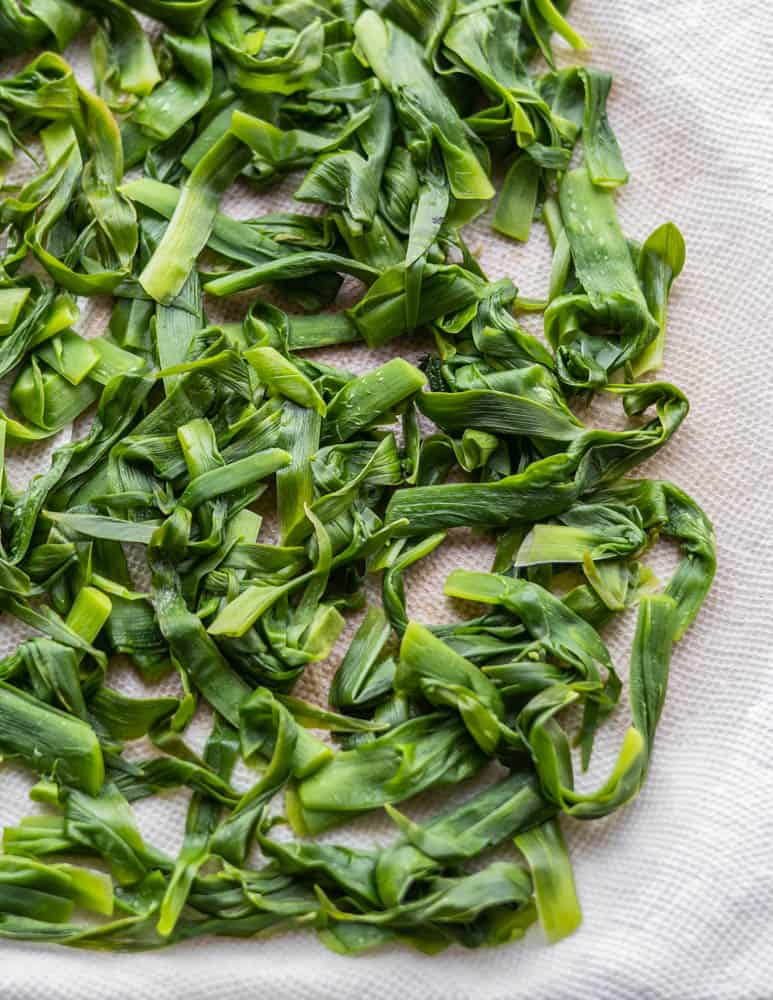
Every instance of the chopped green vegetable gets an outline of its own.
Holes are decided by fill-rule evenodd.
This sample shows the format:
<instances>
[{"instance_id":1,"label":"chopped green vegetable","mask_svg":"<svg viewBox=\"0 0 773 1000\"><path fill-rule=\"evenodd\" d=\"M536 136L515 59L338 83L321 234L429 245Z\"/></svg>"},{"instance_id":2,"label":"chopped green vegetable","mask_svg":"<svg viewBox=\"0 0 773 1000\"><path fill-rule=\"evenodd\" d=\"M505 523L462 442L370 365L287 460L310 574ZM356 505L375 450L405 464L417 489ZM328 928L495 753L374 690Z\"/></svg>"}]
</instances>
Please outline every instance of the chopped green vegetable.
<instances>
[{"instance_id":1,"label":"chopped green vegetable","mask_svg":"<svg viewBox=\"0 0 773 1000\"><path fill-rule=\"evenodd\" d=\"M104 779L103 757L97 737L88 724L60 710L40 702L29 694L10 685L0 682L0 714L2 721L0 728L0 748L5 757L19 756L25 763L44 774L53 773L64 783L73 785L93 794L97 793Z\"/></svg>"},{"instance_id":2,"label":"chopped green vegetable","mask_svg":"<svg viewBox=\"0 0 773 1000\"><path fill-rule=\"evenodd\" d=\"M629 803L646 779L666 694L672 648L694 620L715 575L712 525L694 501L670 482L625 478L672 439L690 408L677 386L633 380L663 364L669 296L686 258L677 226L664 222L640 246L622 231L615 198L629 176L606 110L612 76L591 67L557 69L550 38L587 47L568 21L568 0L260 4L251 0L0 0L0 56L47 46L21 71L0 76L0 358L10 413L0 412L0 612L35 632L0 662L0 754L37 774L29 797L49 810L5 829L0 857L0 937L106 949L155 948L209 934L248 937L311 926L328 947L346 956L397 941L431 954L455 943L474 948L518 940L537 919L550 943L574 932L582 918L559 814L590 821ZM453 570L444 593L479 614L446 622L414 620L409 575L461 525L495 534L492 572ZM463 234L498 193L492 228L523 244L544 223L554 252L546 289L521 296L511 280L488 281ZM601 632L613 617L638 605L627 690L631 721L610 776L594 792L577 791L572 748L587 768L600 727L619 704L624 687ZM172 858L142 838L132 803L181 788L191 793L182 845ZM315 214L286 211L236 219L226 211L233 188L262 191L301 171L294 196ZM53 449L47 466L19 490L5 470L5 451L49 439L83 417L91 426ZM335 657L347 620L368 605L320 703L301 699L294 688L308 667ZM356 849L331 842L326 832L380 809L396 828L384 845ZM476 779L459 804L417 823L400 803ZM150 688L171 671L180 677L178 697L122 693L118 657L126 657ZM620 400L628 426L590 427L576 415L595 392ZM78 82L63 50L80 31L90 38L95 94ZM662 587L642 560L661 536L681 550L673 576ZM107 328L82 330L78 298L112 296ZM210 711L211 733L200 756L189 730L201 707ZM427 341L420 362L399 355L399 338L414 333ZM366 364L345 371L327 348L360 349ZM544 312L545 342L525 330L516 315ZM247 789L231 784L239 760L257 771ZM273 837L276 821L323 841ZM212 297L227 299L229 321L213 322ZM106 867L110 876L56 859L58 854ZM138 14L163 22L153 42ZM494 862L481 856L494 847L510 853ZM20 184L11 170L27 157Z\"/></svg>"}]
</instances>

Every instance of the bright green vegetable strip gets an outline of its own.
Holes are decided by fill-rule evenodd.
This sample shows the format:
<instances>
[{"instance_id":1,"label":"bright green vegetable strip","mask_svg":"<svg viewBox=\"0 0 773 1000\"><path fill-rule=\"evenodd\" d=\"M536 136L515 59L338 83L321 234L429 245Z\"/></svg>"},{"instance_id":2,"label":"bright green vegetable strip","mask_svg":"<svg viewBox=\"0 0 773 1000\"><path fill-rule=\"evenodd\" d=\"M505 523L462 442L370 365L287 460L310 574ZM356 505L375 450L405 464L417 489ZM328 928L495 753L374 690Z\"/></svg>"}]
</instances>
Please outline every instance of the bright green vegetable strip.
<instances>
[{"instance_id":1,"label":"bright green vegetable strip","mask_svg":"<svg viewBox=\"0 0 773 1000\"><path fill-rule=\"evenodd\" d=\"M383 679L379 680L379 660L390 633L390 627L385 615L378 607L370 607L333 678L329 693L330 703L339 709L352 708L366 703L372 698L389 690L393 677L394 663L387 670Z\"/></svg>"},{"instance_id":2,"label":"bright green vegetable strip","mask_svg":"<svg viewBox=\"0 0 773 1000\"><path fill-rule=\"evenodd\" d=\"M5 335L14 329L19 315L29 296L30 290L27 286L18 288L0 288L0 335Z\"/></svg>"},{"instance_id":3,"label":"bright green vegetable strip","mask_svg":"<svg viewBox=\"0 0 773 1000\"><path fill-rule=\"evenodd\" d=\"M394 358L373 371L348 382L333 399L328 407L326 423L330 439L336 441L346 441L358 431L375 423L392 409L417 392L426 382L425 375L401 358Z\"/></svg>"},{"instance_id":4,"label":"bright green vegetable strip","mask_svg":"<svg viewBox=\"0 0 773 1000\"><path fill-rule=\"evenodd\" d=\"M685 260L685 244L681 232L673 223L665 223L653 232L647 239L641 249L639 259L639 272L649 310L658 323L659 327L657 336L632 366L634 375L638 377L645 372L656 371L662 366L664 354L668 295L672 284L682 271Z\"/></svg>"},{"instance_id":5,"label":"bright green vegetable strip","mask_svg":"<svg viewBox=\"0 0 773 1000\"><path fill-rule=\"evenodd\" d=\"M348 273L370 282L376 275L375 269L366 264L362 264L352 259L321 252L310 251L303 253L296 253L240 271L232 272L208 281L203 288L209 293L216 296L225 296L283 279L298 279L322 272L337 272Z\"/></svg>"},{"instance_id":6,"label":"bright green vegetable strip","mask_svg":"<svg viewBox=\"0 0 773 1000\"><path fill-rule=\"evenodd\" d=\"M497 232L523 242L528 240L536 206L540 172L538 165L529 156L521 155L513 163L507 172L497 204L492 225Z\"/></svg>"},{"instance_id":7,"label":"bright green vegetable strip","mask_svg":"<svg viewBox=\"0 0 773 1000\"><path fill-rule=\"evenodd\" d=\"M515 558L515 565L520 567L548 563L562 563L583 562L586 555L595 560L611 558L632 554L645 545L647 538L634 509L630 509L592 504L579 504L560 516L561 524L534 524L524 538Z\"/></svg>"},{"instance_id":8,"label":"bright green vegetable strip","mask_svg":"<svg viewBox=\"0 0 773 1000\"><path fill-rule=\"evenodd\" d=\"M101 750L96 736L90 726L78 719L40 702L30 695L0 681L0 748L5 756L19 755L25 762L42 774L54 773L58 779L75 786L90 794L97 794L104 777L104 768Z\"/></svg>"},{"instance_id":9,"label":"bright green vegetable strip","mask_svg":"<svg viewBox=\"0 0 773 1000\"><path fill-rule=\"evenodd\" d=\"M161 77L150 41L136 18L120 0L110 0L102 5L106 22L98 28L91 40L91 53L97 92L112 108L122 103L122 91L129 95L145 96L160 82Z\"/></svg>"},{"instance_id":10,"label":"bright green vegetable strip","mask_svg":"<svg viewBox=\"0 0 773 1000\"><path fill-rule=\"evenodd\" d=\"M600 310L605 308L627 315L627 311L633 312L634 316L650 317L633 266L626 242L619 225L612 195L594 186L586 170L578 169L566 174L560 187L560 203L565 229L569 240L577 276L594 308Z\"/></svg>"},{"instance_id":11,"label":"bright green vegetable strip","mask_svg":"<svg viewBox=\"0 0 773 1000\"><path fill-rule=\"evenodd\" d=\"M454 60L462 63L470 73L480 81L485 90L505 102L517 144L527 150L529 156L545 166L560 168L569 164L566 152L553 141L549 145L536 142L541 119L545 120L552 132L556 132L547 107L540 97L518 55L513 53L506 40L519 32L521 24L518 14L509 7L485 8L467 12L461 11L444 38L444 44L453 54Z\"/></svg>"},{"instance_id":12,"label":"bright green vegetable strip","mask_svg":"<svg viewBox=\"0 0 773 1000\"><path fill-rule=\"evenodd\" d=\"M88 586L80 590L75 598L65 620L66 625L80 636L88 643L92 643L96 638L110 614L112 607L109 597L94 587Z\"/></svg>"},{"instance_id":13,"label":"bright green vegetable strip","mask_svg":"<svg viewBox=\"0 0 773 1000\"><path fill-rule=\"evenodd\" d=\"M207 242L222 194L247 162L248 154L237 138L227 132L195 166L183 189L177 206L161 241L139 278L140 283L152 298L163 304L170 304L180 292L194 265L196 258Z\"/></svg>"},{"instance_id":14,"label":"bright green vegetable strip","mask_svg":"<svg viewBox=\"0 0 773 1000\"><path fill-rule=\"evenodd\" d=\"M280 443L292 457L290 463L276 473L277 511L282 541L287 542L297 527L306 520L305 507L313 503L313 474L311 461L319 446L321 427L320 410L316 407L311 407L290 402L283 407L280 429ZM314 393L325 406L313 386L309 383Z\"/></svg>"},{"instance_id":15,"label":"bright green vegetable strip","mask_svg":"<svg viewBox=\"0 0 773 1000\"><path fill-rule=\"evenodd\" d=\"M324 153L336 148L353 134L370 116L371 107L365 107L355 112L344 125L322 134L301 129L282 129L263 119L237 110L232 113L231 129L238 138L253 150L256 155L274 167L288 168L302 163L314 155Z\"/></svg>"},{"instance_id":16,"label":"bright green vegetable strip","mask_svg":"<svg viewBox=\"0 0 773 1000\"><path fill-rule=\"evenodd\" d=\"M147 734L154 726L177 710L179 703L176 698L130 698L120 692L102 686L88 705L93 716L117 739L137 739Z\"/></svg>"},{"instance_id":17,"label":"bright green vegetable strip","mask_svg":"<svg viewBox=\"0 0 773 1000\"><path fill-rule=\"evenodd\" d=\"M644 597L641 602L632 652L630 679L630 697L634 727L644 736L648 756L651 754L655 733L665 699L671 651L674 639L675 613L676 607L671 597L658 595Z\"/></svg>"},{"instance_id":18,"label":"bright green vegetable strip","mask_svg":"<svg viewBox=\"0 0 773 1000\"><path fill-rule=\"evenodd\" d=\"M515 844L527 859L532 876L540 924L549 943L553 943L573 933L583 919L577 898L571 864L558 820L553 819L516 837Z\"/></svg>"},{"instance_id":19,"label":"bright green vegetable strip","mask_svg":"<svg viewBox=\"0 0 773 1000\"><path fill-rule=\"evenodd\" d=\"M159 365L165 372L186 361L195 333L203 327L203 315L200 284L197 274L192 272L184 283L177 304L173 305L158 304L156 309L155 326L156 351ZM178 380L168 374L165 378L165 389L168 395Z\"/></svg>"},{"instance_id":20,"label":"bright green vegetable strip","mask_svg":"<svg viewBox=\"0 0 773 1000\"><path fill-rule=\"evenodd\" d=\"M327 410L324 401L308 378L306 378L290 360L271 347L255 347L246 352L244 356L256 371L261 381L273 391L291 400L300 406L309 407L315 410L324 417Z\"/></svg>"},{"instance_id":21,"label":"bright green vegetable strip","mask_svg":"<svg viewBox=\"0 0 773 1000\"><path fill-rule=\"evenodd\" d=\"M584 40L568 23L555 6L551 0L534 0L537 8L542 16L551 28L560 35L574 48L580 50L588 49L588 45Z\"/></svg>"},{"instance_id":22,"label":"bright green vegetable strip","mask_svg":"<svg viewBox=\"0 0 773 1000\"><path fill-rule=\"evenodd\" d=\"M644 526L676 541L681 548L681 558L673 575L666 588L666 593L676 601L678 622L674 640L680 639L695 617L711 585L716 569L716 549L713 529L710 521L690 497L671 483L652 480L623 480L602 494L600 498L635 504L642 514Z\"/></svg>"},{"instance_id":23,"label":"bright green vegetable strip","mask_svg":"<svg viewBox=\"0 0 773 1000\"><path fill-rule=\"evenodd\" d=\"M355 342L360 338L357 329L345 313L313 316L294 315L288 316L289 332L289 346L293 351Z\"/></svg>"},{"instance_id":24,"label":"bright green vegetable strip","mask_svg":"<svg viewBox=\"0 0 773 1000\"><path fill-rule=\"evenodd\" d=\"M165 23L184 33L195 33L202 20L213 5L214 0L132 0L131 6L149 16Z\"/></svg>"},{"instance_id":25,"label":"bright green vegetable strip","mask_svg":"<svg viewBox=\"0 0 773 1000\"><path fill-rule=\"evenodd\" d=\"M295 579L287 584L275 585L265 585L255 584L248 587L236 598L228 604L209 627L208 632L213 635L241 636L272 606L283 596L295 590L299 584Z\"/></svg>"},{"instance_id":26,"label":"bright green vegetable strip","mask_svg":"<svg viewBox=\"0 0 773 1000\"><path fill-rule=\"evenodd\" d=\"M606 108L607 97L612 83L612 75L588 68L580 68L578 74L584 85L586 97L583 124L583 148L587 170L594 185L606 189L612 189L627 182L628 176L616 138L609 125Z\"/></svg>"},{"instance_id":27,"label":"bright green vegetable strip","mask_svg":"<svg viewBox=\"0 0 773 1000\"><path fill-rule=\"evenodd\" d=\"M148 545L159 522L136 522L121 520L94 514L64 513L45 511L45 516L64 527L89 537Z\"/></svg>"},{"instance_id":28,"label":"bright green vegetable strip","mask_svg":"<svg viewBox=\"0 0 773 1000\"><path fill-rule=\"evenodd\" d=\"M190 37L165 35L165 44L174 56L178 71L156 87L150 87L131 115L130 122L157 141L169 139L191 118L205 106L211 95L213 83L212 57L209 39L204 31L199 31Z\"/></svg>"},{"instance_id":29,"label":"bright green vegetable strip","mask_svg":"<svg viewBox=\"0 0 773 1000\"><path fill-rule=\"evenodd\" d=\"M192 509L211 499L246 487L288 465L292 459L288 453L279 449L269 449L264 452L203 473L192 479L181 496L179 501L181 506Z\"/></svg>"},{"instance_id":30,"label":"bright green vegetable strip","mask_svg":"<svg viewBox=\"0 0 773 1000\"><path fill-rule=\"evenodd\" d=\"M98 362L100 356L97 350L87 341L72 331L64 331L45 343L37 353L38 357L74 385L79 385L92 370Z\"/></svg>"},{"instance_id":31,"label":"bright green vegetable strip","mask_svg":"<svg viewBox=\"0 0 773 1000\"><path fill-rule=\"evenodd\" d=\"M467 429L485 429L495 434L525 435L535 438L570 441L578 437L582 427L567 408L526 395L479 389L471 389L466 391L449 393L437 392L422 393L418 399L420 410L437 425L450 432L463 432Z\"/></svg>"},{"instance_id":32,"label":"bright green vegetable strip","mask_svg":"<svg viewBox=\"0 0 773 1000\"><path fill-rule=\"evenodd\" d=\"M39 365L37 358L33 356L27 366L21 370L11 390L10 397L11 402L20 415L49 434L56 432L75 419L97 399L99 394L98 388L90 381L81 381L75 385L47 367Z\"/></svg>"},{"instance_id":33,"label":"bright green vegetable strip","mask_svg":"<svg viewBox=\"0 0 773 1000\"><path fill-rule=\"evenodd\" d=\"M344 715L322 708L312 703L286 695L277 695L278 699L291 713L299 725L308 728L327 729L342 732L375 732L382 731L388 727L386 723L373 722Z\"/></svg>"}]
</instances>

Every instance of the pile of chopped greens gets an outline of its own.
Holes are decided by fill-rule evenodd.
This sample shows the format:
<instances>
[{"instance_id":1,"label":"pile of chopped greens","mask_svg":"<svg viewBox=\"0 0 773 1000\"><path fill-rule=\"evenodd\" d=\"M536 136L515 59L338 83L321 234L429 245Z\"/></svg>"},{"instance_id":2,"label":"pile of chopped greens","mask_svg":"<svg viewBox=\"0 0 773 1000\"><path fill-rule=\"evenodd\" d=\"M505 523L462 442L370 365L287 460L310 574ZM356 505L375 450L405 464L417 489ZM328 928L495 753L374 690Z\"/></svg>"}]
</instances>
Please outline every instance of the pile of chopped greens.
<instances>
[{"instance_id":1,"label":"pile of chopped greens","mask_svg":"<svg viewBox=\"0 0 773 1000\"><path fill-rule=\"evenodd\" d=\"M605 109L612 78L595 68L556 68L551 36L585 47L565 18L567 0L288 0L271 4L250 0L0 0L0 53L43 47L20 72L0 78L0 369L11 390L0 424L2 447L28 448L92 413L88 432L54 451L48 468L19 491L1 479L0 610L36 633L0 662L0 753L38 772L30 797L48 808L5 830L0 865L0 936L104 949L154 948L200 935L252 936L307 925L333 950L352 954L396 939L431 953L455 942L472 948L515 940L537 919L551 942L571 932L581 919L559 817L594 820L631 801L644 782L666 689L671 651L697 614L715 572L712 527L696 503L672 483L625 477L672 438L689 409L678 387L640 378L662 364L669 288L684 264L684 240L671 222L638 244L622 234L614 194L628 176ZM461 525L494 534L497 554L490 572L452 571L444 588L473 617L437 625L409 619L405 573ZM520 298L511 280L488 281L461 234L497 194L493 228L523 242L536 219L547 228L554 254L544 301ZM597 731L619 702L623 686L599 630L631 606L639 607L627 689L631 720L612 773L594 793L576 791L571 746L587 768ZM183 845L173 858L142 839L130 803L180 787L192 790ZM236 182L259 192L298 170L295 198L325 211L272 213L241 222L220 211L222 195ZM325 707L292 696L299 677L329 657L346 624L380 585L382 604L371 601L334 675ZM395 826L392 842L366 850L337 845L334 831L371 810L385 810ZM413 821L399 806L420 792L471 780L494 760L485 777L428 822ZM151 685L176 670L181 696L130 698L105 682L118 656ZM395 357L359 376L328 362L321 347L374 348L390 341ZM596 393L619 401L630 420L623 431L589 426L576 416ZM84 89L60 50L88 26L97 92ZM76 332L80 296L112 296L109 326L91 339ZM673 577L662 587L641 559L661 536L681 551ZM212 708L212 732L199 755L185 732L202 706ZM399 356L400 336L424 332L429 353L418 367ZM213 299L248 292L232 302L242 321L210 324ZM544 312L544 341L527 332L517 315ZM351 309L334 308L344 280L362 290ZM247 792L232 784L237 761L254 768ZM143 583L129 568L139 546L148 571ZM256 500L279 526L263 535ZM143 760L125 750L138 739L154 749ZM134 11L163 22L157 38ZM10 183L22 161L29 180Z\"/></svg>"}]
</instances>

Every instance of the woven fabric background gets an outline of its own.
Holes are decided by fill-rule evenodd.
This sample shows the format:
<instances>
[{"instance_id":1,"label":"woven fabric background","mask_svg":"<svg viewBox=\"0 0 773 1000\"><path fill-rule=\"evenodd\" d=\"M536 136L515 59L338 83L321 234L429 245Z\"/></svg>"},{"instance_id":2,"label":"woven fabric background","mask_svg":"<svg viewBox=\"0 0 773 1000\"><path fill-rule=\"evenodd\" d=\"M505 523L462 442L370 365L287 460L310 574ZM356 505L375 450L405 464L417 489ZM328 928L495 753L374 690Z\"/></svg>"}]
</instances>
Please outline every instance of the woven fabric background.
<instances>
[{"instance_id":1,"label":"woven fabric background","mask_svg":"<svg viewBox=\"0 0 773 1000\"><path fill-rule=\"evenodd\" d=\"M205 1000L318 1000L510 1000L521 996L536 1000L766 1000L773 996L773 776L773 449L767 434L773 411L773 385L763 370L770 352L770 242L773 229L773 66L773 8L763 0L575 0L571 20L593 45L588 59L616 77L610 114L632 176L618 203L625 231L641 241L658 223L672 218L683 229L688 247L687 266L672 295L665 376L687 391L693 411L674 441L643 472L674 480L702 503L715 523L719 546L719 574L705 607L673 658L670 687L647 787L633 804L602 822L565 822L585 921L575 936L549 949L536 928L520 943L493 951L451 950L434 959L396 948L354 959L338 958L302 932L263 941L201 941L156 954L126 955L72 952L3 943L0 947L1 1000ZM539 226L525 247L495 238L484 217L473 228L470 240L491 277L512 276L524 295L540 295L546 284L548 251ZM486 566L491 550L470 533L458 533L408 580L412 617L435 622L453 612L439 595L443 576L455 566ZM174 850L181 838L185 796L136 804L143 832L158 847ZM0 825L34 811L25 794L30 783L22 772L7 764L0 775ZM627 720L623 704L597 747L593 777L609 771ZM229 193L226 209L244 217L288 204L289 187L258 199ZM41 447L12 458L10 473L16 483L45 466L50 449ZM367 819L357 824L350 842L383 841L390 833L383 821ZM80 329L100 333L107 304L89 303ZM311 697L324 690L331 666L310 675L302 692ZM626 628L610 637L613 654L625 674ZM0 653L14 646L22 633L4 621L0 626ZM345 360L357 371L374 363L364 351ZM110 681L139 692L138 682L125 672ZM72 58L88 77L83 50Z\"/></svg>"}]
</instances>

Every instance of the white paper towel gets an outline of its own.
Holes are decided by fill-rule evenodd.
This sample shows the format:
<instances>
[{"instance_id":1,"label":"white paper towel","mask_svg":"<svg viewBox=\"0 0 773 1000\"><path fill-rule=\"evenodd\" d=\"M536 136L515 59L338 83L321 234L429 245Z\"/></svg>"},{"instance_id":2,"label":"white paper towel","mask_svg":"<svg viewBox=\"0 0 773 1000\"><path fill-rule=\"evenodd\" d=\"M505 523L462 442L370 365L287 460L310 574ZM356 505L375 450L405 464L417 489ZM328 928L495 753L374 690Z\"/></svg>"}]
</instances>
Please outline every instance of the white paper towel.
<instances>
[{"instance_id":1,"label":"white paper towel","mask_svg":"<svg viewBox=\"0 0 773 1000\"><path fill-rule=\"evenodd\" d=\"M773 140L773 8L764 0L575 0L571 20L593 45L588 60L616 77L609 111L632 178L617 202L626 233L641 240L660 222L671 219L685 232L688 263L671 296L665 376L686 390L693 409L683 429L642 473L674 480L704 505L718 532L719 568L716 583L695 625L674 653L668 696L647 786L634 804L601 822L565 822L585 923L573 937L549 949L535 928L523 942L491 951L453 950L428 958L398 947L356 959L334 956L307 933L248 942L196 941L165 952L135 955L97 954L0 943L1 1000L177 1000L270 998L274 1000L503 1000L524 996L534 1000L769 1000L773 995L773 610L773 446L771 442L770 322ZM469 236L491 278L511 275L526 296L543 292L548 254L538 230L523 248L496 238L482 219ZM411 614L422 620L439 620L441 578L454 566L485 566L489 556L470 535L461 534L409 578ZM185 812L184 796L137 805L144 832L160 848L178 844ZM25 776L6 765L0 775L0 824L30 813ZM609 771L627 718L622 705L597 750L594 774ZM241 192L229 196L227 208L244 217L287 204L272 194L246 201ZM365 821L353 834L357 842L387 838L387 825ZM82 329L99 333L105 307L89 306ZM624 630L609 643L624 672L627 656ZM324 690L327 671L308 678L304 691ZM17 642L18 632L3 623L3 646ZM359 370L374 362L361 352L350 363ZM20 476L36 466L17 461L13 471Z\"/></svg>"}]
</instances>

